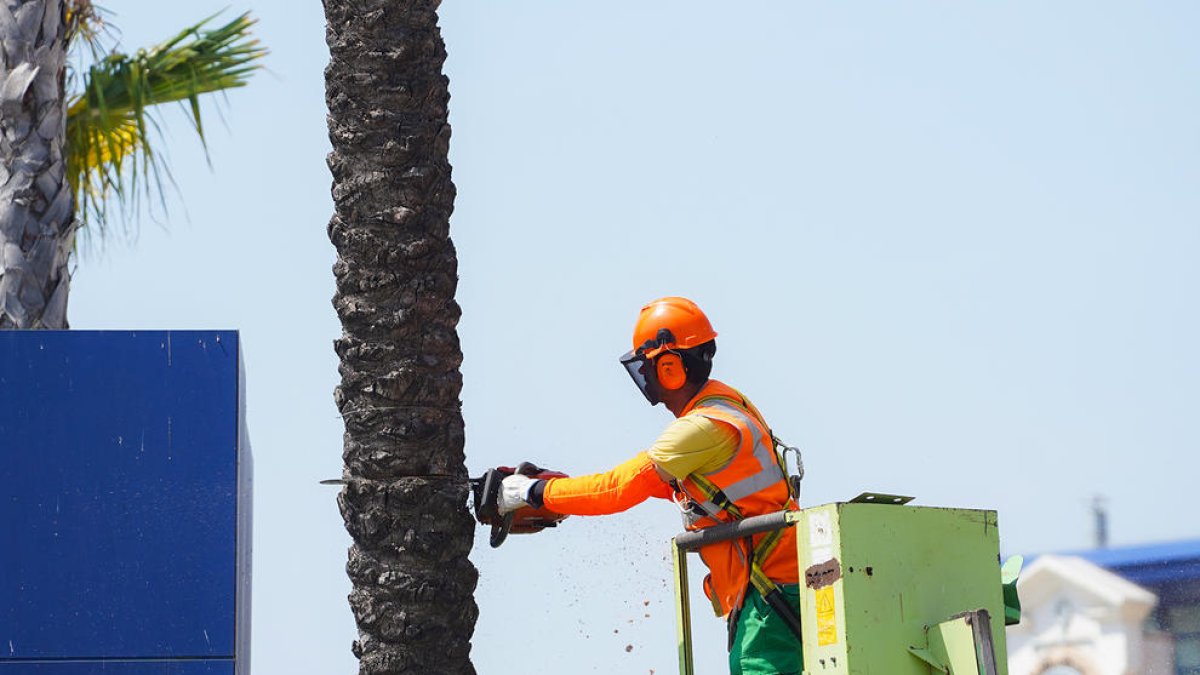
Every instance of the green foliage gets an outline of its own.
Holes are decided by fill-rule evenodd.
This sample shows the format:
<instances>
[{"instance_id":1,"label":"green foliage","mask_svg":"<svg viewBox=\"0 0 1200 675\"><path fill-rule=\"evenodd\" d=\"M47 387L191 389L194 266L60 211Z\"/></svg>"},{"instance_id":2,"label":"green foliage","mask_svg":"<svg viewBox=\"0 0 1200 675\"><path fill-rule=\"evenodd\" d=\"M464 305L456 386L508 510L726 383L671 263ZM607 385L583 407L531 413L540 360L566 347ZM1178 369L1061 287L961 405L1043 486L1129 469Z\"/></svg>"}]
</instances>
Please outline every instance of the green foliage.
<instances>
[{"instance_id":1,"label":"green foliage","mask_svg":"<svg viewBox=\"0 0 1200 675\"><path fill-rule=\"evenodd\" d=\"M158 122L151 114L153 107L172 102L181 102L202 145L205 141L200 104L201 95L244 86L266 52L250 34L254 21L246 13L222 26L207 28L214 16L188 28L159 45L129 55L115 51L100 58L83 74L82 91L69 99L67 125L68 177L75 193L78 218L105 231L108 201L115 197L117 203L135 208L140 196L155 196L164 203L162 177L170 178L159 144ZM89 1L79 1L67 12L71 35L81 37L96 56L99 20Z\"/></svg>"},{"instance_id":2,"label":"green foliage","mask_svg":"<svg viewBox=\"0 0 1200 675\"><path fill-rule=\"evenodd\" d=\"M105 52L103 39L107 36L109 28L101 16L106 12L89 0L65 0L68 46L72 46L81 41L86 45L93 60L101 59Z\"/></svg>"}]
</instances>

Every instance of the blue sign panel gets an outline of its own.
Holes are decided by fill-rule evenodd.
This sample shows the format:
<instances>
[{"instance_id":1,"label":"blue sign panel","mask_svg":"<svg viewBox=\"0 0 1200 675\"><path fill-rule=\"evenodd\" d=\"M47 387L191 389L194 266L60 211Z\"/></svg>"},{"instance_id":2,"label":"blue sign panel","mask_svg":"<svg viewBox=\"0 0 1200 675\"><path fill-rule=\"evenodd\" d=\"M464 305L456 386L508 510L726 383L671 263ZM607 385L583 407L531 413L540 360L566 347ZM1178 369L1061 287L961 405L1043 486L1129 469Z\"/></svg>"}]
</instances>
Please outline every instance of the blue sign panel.
<instances>
[{"instance_id":1,"label":"blue sign panel","mask_svg":"<svg viewBox=\"0 0 1200 675\"><path fill-rule=\"evenodd\" d=\"M187 660L154 660L148 661L126 660L73 660L36 662L26 661L0 661L0 674L9 675L235 675L235 667L234 659L214 659L197 661Z\"/></svg>"},{"instance_id":2,"label":"blue sign panel","mask_svg":"<svg viewBox=\"0 0 1200 675\"><path fill-rule=\"evenodd\" d=\"M145 673L231 673L248 671L250 506L250 452L246 442L238 334L230 331L88 332L0 331L0 533L0 674L18 671L51 675L92 672Z\"/></svg>"}]
</instances>

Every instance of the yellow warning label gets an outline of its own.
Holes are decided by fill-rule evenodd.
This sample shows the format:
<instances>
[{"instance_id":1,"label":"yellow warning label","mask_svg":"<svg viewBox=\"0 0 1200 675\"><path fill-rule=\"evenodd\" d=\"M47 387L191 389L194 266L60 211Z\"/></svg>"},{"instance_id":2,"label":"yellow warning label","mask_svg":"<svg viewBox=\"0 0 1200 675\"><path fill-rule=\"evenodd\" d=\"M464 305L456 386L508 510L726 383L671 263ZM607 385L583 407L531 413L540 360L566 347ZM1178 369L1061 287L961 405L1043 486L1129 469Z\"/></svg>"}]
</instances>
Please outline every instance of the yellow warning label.
<instances>
[{"instance_id":1,"label":"yellow warning label","mask_svg":"<svg viewBox=\"0 0 1200 675\"><path fill-rule=\"evenodd\" d=\"M833 586L826 586L815 591L817 620L818 646L824 646L836 644L838 640L837 633L836 607Z\"/></svg>"}]
</instances>

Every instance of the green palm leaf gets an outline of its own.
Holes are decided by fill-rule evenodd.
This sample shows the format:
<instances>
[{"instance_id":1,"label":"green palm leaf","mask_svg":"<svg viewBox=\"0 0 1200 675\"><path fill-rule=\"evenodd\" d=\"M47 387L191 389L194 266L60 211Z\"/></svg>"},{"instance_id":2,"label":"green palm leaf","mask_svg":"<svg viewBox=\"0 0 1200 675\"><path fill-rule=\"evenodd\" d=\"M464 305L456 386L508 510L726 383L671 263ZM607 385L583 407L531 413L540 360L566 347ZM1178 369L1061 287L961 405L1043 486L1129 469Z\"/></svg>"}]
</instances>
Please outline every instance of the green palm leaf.
<instances>
[{"instance_id":1,"label":"green palm leaf","mask_svg":"<svg viewBox=\"0 0 1200 675\"><path fill-rule=\"evenodd\" d=\"M222 27L205 29L214 16L184 30L167 42L131 55L113 53L91 66L84 77L84 90L69 101L67 122L68 176L75 194L78 214L83 221L105 229L108 199L115 197L117 202L135 207L139 195L157 195L163 201L162 177L170 175L155 144L158 129L149 109L166 103L183 102L200 141L205 142L199 102L200 95L244 86L266 52L249 34L254 21L245 13Z\"/></svg>"}]
</instances>

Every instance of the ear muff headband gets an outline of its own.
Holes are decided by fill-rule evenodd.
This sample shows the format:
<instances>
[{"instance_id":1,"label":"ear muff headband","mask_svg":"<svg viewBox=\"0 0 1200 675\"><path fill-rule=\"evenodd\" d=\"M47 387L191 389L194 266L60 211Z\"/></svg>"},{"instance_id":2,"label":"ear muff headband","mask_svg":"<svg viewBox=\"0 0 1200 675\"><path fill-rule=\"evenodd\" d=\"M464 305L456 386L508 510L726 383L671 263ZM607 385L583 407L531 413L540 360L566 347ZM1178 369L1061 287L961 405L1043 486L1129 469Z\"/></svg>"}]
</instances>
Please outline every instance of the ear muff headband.
<instances>
[{"instance_id":1,"label":"ear muff headband","mask_svg":"<svg viewBox=\"0 0 1200 675\"><path fill-rule=\"evenodd\" d=\"M656 373L659 384L664 389L673 391L682 388L688 379L681 357L675 352L665 352L656 359Z\"/></svg>"}]
</instances>

